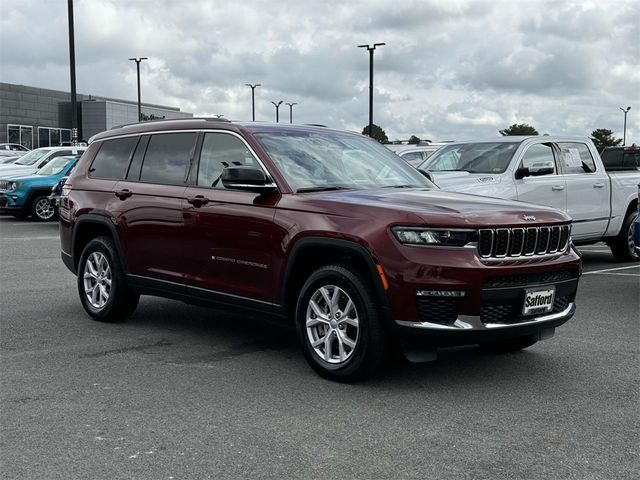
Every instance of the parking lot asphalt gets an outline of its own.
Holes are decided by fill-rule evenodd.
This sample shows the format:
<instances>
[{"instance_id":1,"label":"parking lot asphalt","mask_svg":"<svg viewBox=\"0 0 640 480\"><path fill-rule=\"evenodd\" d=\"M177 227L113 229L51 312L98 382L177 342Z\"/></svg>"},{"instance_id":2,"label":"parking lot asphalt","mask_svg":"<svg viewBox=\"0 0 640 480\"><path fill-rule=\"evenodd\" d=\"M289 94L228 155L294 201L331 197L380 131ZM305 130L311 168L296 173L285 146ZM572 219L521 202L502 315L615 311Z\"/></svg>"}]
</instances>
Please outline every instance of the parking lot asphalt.
<instances>
[{"instance_id":1,"label":"parking lot asphalt","mask_svg":"<svg viewBox=\"0 0 640 480\"><path fill-rule=\"evenodd\" d=\"M496 357L471 346L443 351L435 363L394 365L373 380L348 386L321 379L306 365L291 328L233 313L190 306L169 300L144 297L132 319L122 324L104 324L90 320L79 303L74 276L61 264L56 224L38 224L0 216L0 477L4 479L177 479L231 478L502 479L635 479L640 469L640 265L614 263L604 244L583 248L585 273L580 282L576 316L556 332L556 336L521 352Z\"/></svg>"}]
</instances>

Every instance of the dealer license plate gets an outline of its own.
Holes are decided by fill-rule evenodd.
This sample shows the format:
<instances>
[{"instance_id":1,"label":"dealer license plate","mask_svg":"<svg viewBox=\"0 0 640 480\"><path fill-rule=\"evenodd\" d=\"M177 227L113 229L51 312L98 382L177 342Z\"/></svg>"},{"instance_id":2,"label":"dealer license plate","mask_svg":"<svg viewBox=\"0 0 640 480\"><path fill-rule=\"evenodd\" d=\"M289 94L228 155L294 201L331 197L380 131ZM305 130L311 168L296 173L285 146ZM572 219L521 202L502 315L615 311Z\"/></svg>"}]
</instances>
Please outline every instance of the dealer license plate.
<instances>
[{"instance_id":1,"label":"dealer license plate","mask_svg":"<svg viewBox=\"0 0 640 480\"><path fill-rule=\"evenodd\" d=\"M553 307L555 292L555 288L549 288L551 289L537 290L529 290L525 291L524 303L522 312L525 316L551 312Z\"/></svg>"}]
</instances>

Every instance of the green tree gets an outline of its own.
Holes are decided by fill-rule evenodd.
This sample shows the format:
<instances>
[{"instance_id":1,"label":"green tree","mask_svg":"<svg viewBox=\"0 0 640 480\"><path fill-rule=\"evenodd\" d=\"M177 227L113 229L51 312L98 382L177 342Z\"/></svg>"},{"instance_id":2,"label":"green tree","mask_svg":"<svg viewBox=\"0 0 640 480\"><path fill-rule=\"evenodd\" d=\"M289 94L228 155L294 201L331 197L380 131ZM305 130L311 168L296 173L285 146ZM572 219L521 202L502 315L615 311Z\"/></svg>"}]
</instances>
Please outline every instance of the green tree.
<instances>
[{"instance_id":1,"label":"green tree","mask_svg":"<svg viewBox=\"0 0 640 480\"><path fill-rule=\"evenodd\" d=\"M539 133L533 126L526 124L513 124L507 128L498 132L503 136L524 135L539 135Z\"/></svg>"},{"instance_id":2,"label":"green tree","mask_svg":"<svg viewBox=\"0 0 640 480\"><path fill-rule=\"evenodd\" d=\"M602 152L605 147L612 146L617 146L622 143L622 139L613 137L613 131L606 129L595 129L591 134L591 138L598 152Z\"/></svg>"},{"instance_id":3,"label":"green tree","mask_svg":"<svg viewBox=\"0 0 640 480\"><path fill-rule=\"evenodd\" d=\"M388 143L388 138L384 130L379 126L375 124L372 124L372 131L371 129L372 134L369 135L369 125L365 126L362 132L363 136L364 135L370 136L374 139L381 143Z\"/></svg>"},{"instance_id":4,"label":"green tree","mask_svg":"<svg viewBox=\"0 0 640 480\"><path fill-rule=\"evenodd\" d=\"M409 138L408 143L409 144L419 144L421 140L420 138L414 135L413 135Z\"/></svg>"}]
</instances>

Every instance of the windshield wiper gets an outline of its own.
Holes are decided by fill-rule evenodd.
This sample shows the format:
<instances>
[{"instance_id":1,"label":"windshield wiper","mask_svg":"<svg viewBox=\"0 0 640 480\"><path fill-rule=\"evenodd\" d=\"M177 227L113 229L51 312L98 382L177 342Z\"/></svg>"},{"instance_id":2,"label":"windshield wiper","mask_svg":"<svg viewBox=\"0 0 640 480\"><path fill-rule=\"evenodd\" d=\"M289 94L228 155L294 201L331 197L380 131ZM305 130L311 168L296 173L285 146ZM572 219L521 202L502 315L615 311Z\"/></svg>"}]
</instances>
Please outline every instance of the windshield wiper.
<instances>
[{"instance_id":1,"label":"windshield wiper","mask_svg":"<svg viewBox=\"0 0 640 480\"><path fill-rule=\"evenodd\" d=\"M313 192L325 191L338 190L350 189L350 187L338 186L317 186L315 187L308 187L300 188L296 190L296 193Z\"/></svg>"},{"instance_id":2,"label":"windshield wiper","mask_svg":"<svg viewBox=\"0 0 640 480\"><path fill-rule=\"evenodd\" d=\"M423 186L408 184L402 184L398 185L388 185L381 188L422 188L427 186Z\"/></svg>"}]
</instances>

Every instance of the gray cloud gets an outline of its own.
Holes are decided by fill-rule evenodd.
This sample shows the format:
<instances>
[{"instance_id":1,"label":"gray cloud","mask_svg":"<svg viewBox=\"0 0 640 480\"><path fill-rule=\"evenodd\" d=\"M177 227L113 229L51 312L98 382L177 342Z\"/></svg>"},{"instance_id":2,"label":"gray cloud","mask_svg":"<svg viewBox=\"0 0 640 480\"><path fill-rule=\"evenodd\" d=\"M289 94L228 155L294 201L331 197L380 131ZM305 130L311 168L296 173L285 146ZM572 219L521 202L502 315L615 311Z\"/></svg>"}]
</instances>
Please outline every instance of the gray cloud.
<instances>
[{"instance_id":1,"label":"gray cloud","mask_svg":"<svg viewBox=\"0 0 640 480\"><path fill-rule=\"evenodd\" d=\"M128 57L149 56L142 68L142 93L145 101L177 106L197 114L222 114L244 121L251 116L249 81L263 84L256 91L257 118L274 119L272 100L295 102L294 121L322 124L359 131L368 122L368 55L356 45L386 41L386 45L375 52L375 120L393 138L407 138L412 134L435 140L497 135L498 130L516 122L529 122L542 132L587 135L595 128L610 128L620 136L623 118L617 107L631 105L627 137L640 142L640 40L637 27L640 20L640 4L633 0L598 2L533 0L526 2L476 0L426 1L310 1L226 0L210 1L136 0L75 0L78 91L127 99L135 99L135 69ZM65 90L69 83L66 9L57 2L30 0L4 0L0 27L1 81ZM281 108L281 119L288 119L288 107Z\"/></svg>"}]
</instances>

